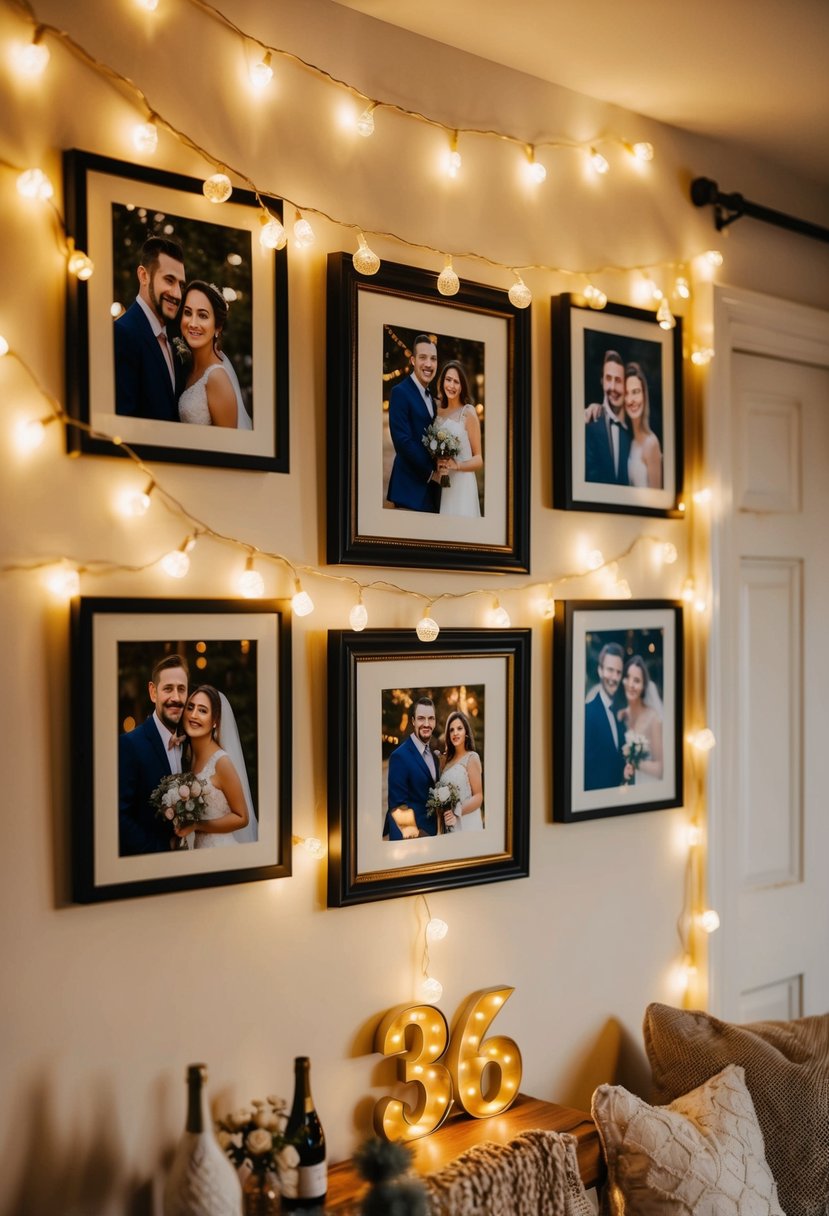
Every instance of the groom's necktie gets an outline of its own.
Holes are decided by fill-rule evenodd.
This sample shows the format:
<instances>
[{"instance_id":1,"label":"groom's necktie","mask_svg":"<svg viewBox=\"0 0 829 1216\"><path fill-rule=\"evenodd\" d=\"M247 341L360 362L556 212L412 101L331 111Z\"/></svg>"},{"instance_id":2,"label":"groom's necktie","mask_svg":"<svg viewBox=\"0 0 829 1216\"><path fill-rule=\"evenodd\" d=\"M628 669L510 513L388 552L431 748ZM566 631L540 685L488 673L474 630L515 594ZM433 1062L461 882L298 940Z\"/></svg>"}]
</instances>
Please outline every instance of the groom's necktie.
<instances>
[{"instance_id":1,"label":"groom's necktie","mask_svg":"<svg viewBox=\"0 0 829 1216\"><path fill-rule=\"evenodd\" d=\"M424 399L431 418L434 418L434 405L431 393L428 387L424 387L423 389Z\"/></svg>"},{"instance_id":2,"label":"groom's necktie","mask_svg":"<svg viewBox=\"0 0 829 1216\"><path fill-rule=\"evenodd\" d=\"M434 758L433 754L430 748L427 746L423 752L424 759L433 779L436 779L436 772Z\"/></svg>"},{"instance_id":3,"label":"groom's necktie","mask_svg":"<svg viewBox=\"0 0 829 1216\"><path fill-rule=\"evenodd\" d=\"M610 430L614 469L614 475L618 480L619 470L620 432L621 423L615 419L611 419L610 426Z\"/></svg>"},{"instance_id":4,"label":"groom's necktie","mask_svg":"<svg viewBox=\"0 0 829 1216\"><path fill-rule=\"evenodd\" d=\"M163 330L158 334L158 341L167 366L173 388L175 388L175 373L172 360L172 356L166 332L167 331Z\"/></svg>"}]
</instances>

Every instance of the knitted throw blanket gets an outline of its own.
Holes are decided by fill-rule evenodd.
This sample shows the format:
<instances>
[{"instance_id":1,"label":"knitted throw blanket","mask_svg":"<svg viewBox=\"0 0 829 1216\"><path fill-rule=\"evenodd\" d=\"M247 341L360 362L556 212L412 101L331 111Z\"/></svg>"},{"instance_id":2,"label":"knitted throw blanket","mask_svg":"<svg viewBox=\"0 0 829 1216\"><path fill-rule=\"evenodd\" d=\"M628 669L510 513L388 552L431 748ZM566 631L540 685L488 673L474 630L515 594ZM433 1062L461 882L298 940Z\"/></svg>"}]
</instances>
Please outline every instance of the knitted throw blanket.
<instances>
[{"instance_id":1,"label":"knitted throw blanket","mask_svg":"<svg viewBox=\"0 0 829 1216\"><path fill-rule=\"evenodd\" d=\"M506 1145L484 1144L474 1146L442 1170L424 1179L432 1216L595 1216L594 1209L585 1192L578 1169L575 1138L565 1133L537 1130L522 1133Z\"/></svg>"}]
</instances>

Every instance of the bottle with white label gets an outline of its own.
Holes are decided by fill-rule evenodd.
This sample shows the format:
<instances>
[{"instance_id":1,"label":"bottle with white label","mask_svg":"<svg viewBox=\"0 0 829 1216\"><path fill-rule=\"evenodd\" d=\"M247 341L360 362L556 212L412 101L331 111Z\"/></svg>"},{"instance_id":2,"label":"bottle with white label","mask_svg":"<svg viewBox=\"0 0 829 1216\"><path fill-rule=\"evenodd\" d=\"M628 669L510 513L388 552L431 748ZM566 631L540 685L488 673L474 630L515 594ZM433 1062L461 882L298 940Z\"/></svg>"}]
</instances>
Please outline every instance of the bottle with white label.
<instances>
[{"instance_id":1,"label":"bottle with white label","mask_svg":"<svg viewBox=\"0 0 829 1216\"><path fill-rule=\"evenodd\" d=\"M286 1137L296 1148L299 1155L298 1175L295 1194L285 1193L294 1189L292 1185L283 1186L282 1208L285 1212L323 1207L327 1191L327 1170L325 1137L314 1103L310 1087L310 1060L306 1057L296 1057L295 1062L295 1087L293 1103L285 1131Z\"/></svg>"}]
</instances>

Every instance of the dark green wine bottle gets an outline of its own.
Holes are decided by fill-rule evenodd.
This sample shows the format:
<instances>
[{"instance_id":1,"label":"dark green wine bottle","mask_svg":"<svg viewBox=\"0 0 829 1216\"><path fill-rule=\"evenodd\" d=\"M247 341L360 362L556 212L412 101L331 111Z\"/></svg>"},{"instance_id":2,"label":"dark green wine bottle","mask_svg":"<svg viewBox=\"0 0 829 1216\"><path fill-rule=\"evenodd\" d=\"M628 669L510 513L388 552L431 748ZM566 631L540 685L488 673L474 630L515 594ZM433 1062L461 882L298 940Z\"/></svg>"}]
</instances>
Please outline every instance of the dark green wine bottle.
<instances>
[{"instance_id":1,"label":"dark green wine bottle","mask_svg":"<svg viewBox=\"0 0 829 1216\"><path fill-rule=\"evenodd\" d=\"M293 1103L286 1128L286 1138L296 1147L299 1156L297 1195L286 1195L283 1190L282 1211L289 1211L322 1208L327 1192L327 1167L325 1138L322 1126L314 1104L310 1086L310 1060L306 1057L296 1057L295 1062L295 1087Z\"/></svg>"}]
</instances>

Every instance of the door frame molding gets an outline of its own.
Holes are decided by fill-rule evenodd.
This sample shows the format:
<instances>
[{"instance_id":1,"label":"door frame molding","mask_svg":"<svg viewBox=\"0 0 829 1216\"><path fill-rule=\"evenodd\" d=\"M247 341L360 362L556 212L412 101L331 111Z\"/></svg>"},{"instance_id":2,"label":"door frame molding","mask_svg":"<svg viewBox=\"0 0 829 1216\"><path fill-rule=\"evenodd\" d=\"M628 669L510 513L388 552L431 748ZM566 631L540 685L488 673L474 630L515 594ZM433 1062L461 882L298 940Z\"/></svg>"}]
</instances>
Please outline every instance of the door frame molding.
<instances>
[{"instance_id":1,"label":"door frame molding","mask_svg":"<svg viewBox=\"0 0 829 1216\"><path fill-rule=\"evenodd\" d=\"M734 418L731 406L732 357L737 353L750 353L829 369L829 312L742 289L715 285L711 302L715 355L704 392L704 447L705 465L713 492L713 507L710 524L711 616L706 667L708 724L716 736L717 746L709 755L707 779L707 835L706 880L708 904L720 911L722 928L708 940L708 1009L729 1020L738 1017L736 984L738 942L730 927L736 926L739 892L730 878L726 860L735 847L734 816L729 810L737 805L738 770L732 759L737 754L736 685L724 663L737 654L737 559L734 524L733 469Z\"/></svg>"}]
</instances>

